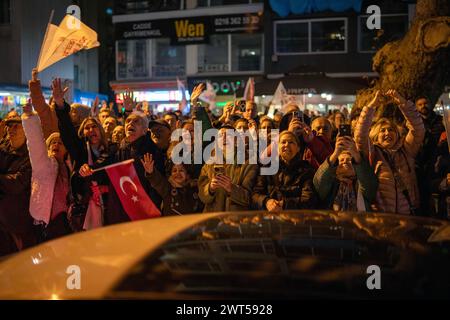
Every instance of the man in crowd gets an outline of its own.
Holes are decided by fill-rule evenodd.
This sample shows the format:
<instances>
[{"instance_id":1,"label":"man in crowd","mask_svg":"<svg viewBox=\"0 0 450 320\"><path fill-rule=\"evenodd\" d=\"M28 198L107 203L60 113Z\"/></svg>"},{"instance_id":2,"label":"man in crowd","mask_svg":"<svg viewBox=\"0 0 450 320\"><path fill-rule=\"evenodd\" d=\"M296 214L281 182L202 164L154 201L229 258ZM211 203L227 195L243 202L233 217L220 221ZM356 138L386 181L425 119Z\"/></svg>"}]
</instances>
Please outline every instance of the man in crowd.
<instances>
[{"instance_id":1,"label":"man in crowd","mask_svg":"<svg viewBox=\"0 0 450 320\"><path fill-rule=\"evenodd\" d=\"M16 116L8 118L5 122L6 130L6 140L4 144L0 146L0 224L4 225L12 235L19 249L23 249L35 244L35 239L32 219L29 213L29 205L31 190L31 166L27 148L25 135L20 117Z\"/></svg>"}]
</instances>

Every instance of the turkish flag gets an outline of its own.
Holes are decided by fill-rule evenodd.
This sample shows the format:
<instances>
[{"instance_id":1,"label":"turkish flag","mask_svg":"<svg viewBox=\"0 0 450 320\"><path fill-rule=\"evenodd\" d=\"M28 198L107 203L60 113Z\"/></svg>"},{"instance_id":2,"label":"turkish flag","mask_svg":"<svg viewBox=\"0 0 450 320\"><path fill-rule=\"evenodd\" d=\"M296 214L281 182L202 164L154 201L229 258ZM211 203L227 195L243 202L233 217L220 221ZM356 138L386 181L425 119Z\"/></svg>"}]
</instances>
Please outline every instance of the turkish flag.
<instances>
[{"instance_id":1,"label":"turkish flag","mask_svg":"<svg viewBox=\"0 0 450 320\"><path fill-rule=\"evenodd\" d=\"M133 165L133 160L128 160L120 163L108 166L104 168L106 171L112 183L124 209L127 214L132 221L146 219L156 217L160 217L161 213L158 208L153 202L148 195L141 184Z\"/></svg>"}]
</instances>

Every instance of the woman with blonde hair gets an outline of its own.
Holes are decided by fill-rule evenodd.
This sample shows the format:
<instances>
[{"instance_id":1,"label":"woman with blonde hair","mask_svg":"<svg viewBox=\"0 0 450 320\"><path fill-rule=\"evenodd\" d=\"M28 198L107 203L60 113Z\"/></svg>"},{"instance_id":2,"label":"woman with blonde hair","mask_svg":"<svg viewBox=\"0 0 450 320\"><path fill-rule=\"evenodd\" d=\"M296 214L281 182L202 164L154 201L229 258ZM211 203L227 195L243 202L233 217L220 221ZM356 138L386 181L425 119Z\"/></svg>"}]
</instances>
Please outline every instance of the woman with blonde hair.
<instances>
[{"instance_id":1,"label":"woman with blonde hair","mask_svg":"<svg viewBox=\"0 0 450 320\"><path fill-rule=\"evenodd\" d=\"M259 175L253 191L252 197L253 207L260 210L267 210L271 212L292 209L310 209L314 208L317 202L317 195L313 186L314 168L306 161L302 160L302 155L301 153L302 145L296 134L286 130L280 134L278 144L278 150L280 167L277 173L273 175Z\"/></svg>"},{"instance_id":2,"label":"woman with blonde hair","mask_svg":"<svg viewBox=\"0 0 450 320\"><path fill-rule=\"evenodd\" d=\"M377 210L385 212L391 212L403 214L415 214L419 204L418 186L415 171L415 158L423 141L425 132L423 122L414 104L404 98L394 90L388 90L384 95L392 100L400 109L406 120L407 134L403 139L398 128L394 122L386 118L381 118L371 127L376 109L380 104L382 93L377 90L371 102L363 108L355 129L355 140L360 151L367 156L378 179L379 187L375 201Z\"/></svg>"}]
</instances>

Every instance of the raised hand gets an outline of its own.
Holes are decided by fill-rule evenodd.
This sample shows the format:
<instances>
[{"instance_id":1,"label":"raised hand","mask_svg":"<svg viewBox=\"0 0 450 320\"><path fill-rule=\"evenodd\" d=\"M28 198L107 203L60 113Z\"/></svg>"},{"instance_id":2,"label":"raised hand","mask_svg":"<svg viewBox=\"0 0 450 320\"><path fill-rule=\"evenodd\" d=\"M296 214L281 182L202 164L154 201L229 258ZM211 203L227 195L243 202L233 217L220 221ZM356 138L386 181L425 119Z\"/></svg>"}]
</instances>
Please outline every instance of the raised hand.
<instances>
[{"instance_id":1,"label":"raised hand","mask_svg":"<svg viewBox=\"0 0 450 320\"><path fill-rule=\"evenodd\" d=\"M201 93L205 90L206 86L205 83L200 83L194 88L191 94L191 105L195 106L197 103L199 97Z\"/></svg>"},{"instance_id":2,"label":"raised hand","mask_svg":"<svg viewBox=\"0 0 450 320\"><path fill-rule=\"evenodd\" d=\"M56 104L59 108L63 108L64 106L64 96L67 91L68 91L68 87L62 88L61 79L59 78L55 78L52 82L52 95L54 100Z\"/></svg>"},{"instance_id":3,"label":"raised hand","mask_svg":"<svg viewBox=\"0 0 450 320\"><path fill-rule=\"evenodd\" d=\"M129 88L123 95L123 107L124 107L126 111L132 111L134 107L133 93Z\"/></svg>"},{"instance_id":4,"label":"raised hand","mask_svg":"<svg viewBox=\"0 0 450 320\"><path fill-rule=\"evenodd\" d=\"M91 106L91 116L96 117L98 114L99 100L97 95L94 101Z\"/></svg>"},{"instance_id":5,"label":"raised hand","mask_svg":"<svg viewBox=\"0 0 450 320\"><path fill-rule=\"evenodd\" d=\"M389 89L385 94L385 96L389 97L394 103L398 105L405 105L407 100L402 96L394 89Z\"/></svg>"},{"instance_id":6,"label":"raised hand","mask_svg":"<svg viewBox=\"0 0 450 320\"><path fill-rule=\"evenodd\" d=\"M346 150L346 140L344 139L345 137L338 136L336 140L335 148L333 153L332 154L329 159L332 164L336 163L338 161L338 157L342 151Z\"/></svg>"},{"instance_id":7,"label":"raised hand","mask_svg":"<svg viewBox=\"0 0 450 320\"><path fill-rule=\"evenodd\" d=\"M374 108L378 107L381 103L382 98L382 94L380 90L376 90L373 99L369 102L368 107L370 108Z\"/></svg>"},{"instance_id":8,"label":"raised hand","mask_svg":"<svg viewBox=\"0 0 450 320\"><path fill-rule=\"evenodd\" d=\"M288 131L289 131L297 135L298 136L302 135L303 127L301 120L295 117L292 117L290 123L289 121Z\"/></svg>"},{"instance_id":9,"label":"raised hand","mask_svg":"<svg viewBox=\"0 0 450 320\"><path fill-rule=\"evenodd\" d=\"M90 106L93 107L98 108L99 102L99 98L100 97L96 96L94 101L92 105Z\"/></svg>"},{"instance_id":10,"label":"raised hand","mask_svg":"<svg viewBox=\"0 0 450 320\"><path fill-rule=\"evenodd\" d=\"M38 72L37 68L33 68L32 71L32 81L38 81Z\"/></svg>"},{"instance_id":11,"label":"raised hand","mask_svg":"<svg viewBox=\"0 0 450 320\"><path fill-rule=\"evenodd\" d=\"M154 170L154 161L151 154L147 153L146 153L141 161L142 164L145 170L148 174L152 174Z\"/></svg>"},{"instance_id":12,"label":"raised hand","mask_svg":"<svg viewBox=\"0 0 450 320\"><path fill-rule=\"evenodd\" d=\"M216 178L219 185L221 187L226 191L229 193L231 193L232 188L232 184L231 180L232 179L225 175L220 174L222 175L217 175Z\"/></svg>"},{"instance_id":13,"label":"raised hand","mask_svg":"<svg viewBox=\"0 0 450 320\"><path fill-rule=\"evenodd\" d=\"M33 110L31 103L31 99L28 99L26 104L24 105L23 106L23 113L27 115L31 115L32 113L32 108Z\"/></svg>"},{"instance_id":14,"label":"raised hand","mask_svg":"<svg viewBox=\"0 0 450 320\"><path fill-rule=\"evenodd\" d=\"M349 136L346 136L342 137L344 142L343 143L344 149L342 149L351 153L353 159L356 163L360 163L361 161L361 156L357 149L355 141L350 137Z\"/></svg>"},{"instance_id":15,"label":"raised hand","mask_svg":"<svg viewBox=\"0 0 450 320\"><path fill-rule=\"evenodd\" d=\"M295 119L297 120L296 123L298 123L298 129L302 136L305 142L308 143L312 141L314 137L314 134L312 130L307 124L303 122L299 119Z\"/></svg>"}]
</instances>

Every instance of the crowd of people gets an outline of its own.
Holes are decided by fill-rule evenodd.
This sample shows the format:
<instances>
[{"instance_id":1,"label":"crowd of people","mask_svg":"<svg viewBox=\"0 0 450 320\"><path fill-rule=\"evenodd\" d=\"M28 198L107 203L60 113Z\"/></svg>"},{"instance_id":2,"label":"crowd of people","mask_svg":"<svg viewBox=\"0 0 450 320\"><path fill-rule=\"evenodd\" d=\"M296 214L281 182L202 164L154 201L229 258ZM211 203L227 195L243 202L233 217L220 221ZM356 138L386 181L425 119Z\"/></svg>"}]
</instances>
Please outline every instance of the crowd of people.
<instances>
[{"instance_id":1,"label":"crowd of people","mask_svg":"<svg viewBox=\"0 0 450 320\"><path fill-rule=\"evenodd\" d=\"M257 113L257 105L252 101L238 100L227 103L220 116L214 116L209 107L198 99L205 87L202 83L192 91L190 112L186 115L180 110L154 114L147 104L136 103L131 93L125 93L121 107L97 101L90 107L65 101L66 90L57 77L52 84L52 97L48 103L44 98L37 72L33 70L32 78L29 82L30 100L19 112L11 111L0 123L0 255L11 253L51 239L93 228L85 219L90 200L101 204L103 209L101 225L109 225L132 220L127 214L107 174L97 168L131 159L142 187L164 216L223 211L263 210L273 212L294 209L325 209L337 211L382 212L449 219L449 149L442 117L436 114L426 97L419 97L414 101L408 101L394 90L374 92L372 100L360 110L338 110L325 115L315 115L292 102L271 117ZM263 138L266 146L258 163L208 163L173 163L172 152L184 139L172 141L171 136L176 129L183 129L192 138L187 140L194 145L195 121L201 121L202 134L211 127L219 130L217 146L226 157L230 145L235 145L239 135L229 135L230 131L243 134L250 131ZM279 164L276 174L260 175L260 169L265 166L263 159L275 153ZM387 101L401 112L400 116L385 117L380 111ZM248 148L252 135L242 135L244 145Z\"/></svg>"}]
</instances>

